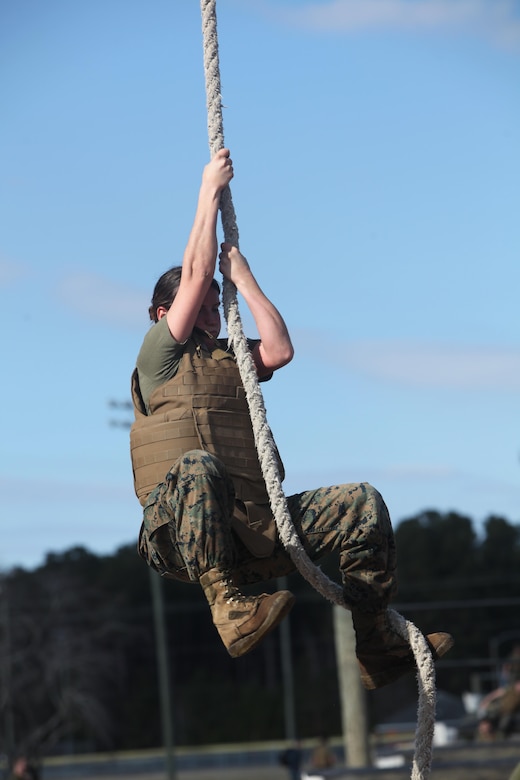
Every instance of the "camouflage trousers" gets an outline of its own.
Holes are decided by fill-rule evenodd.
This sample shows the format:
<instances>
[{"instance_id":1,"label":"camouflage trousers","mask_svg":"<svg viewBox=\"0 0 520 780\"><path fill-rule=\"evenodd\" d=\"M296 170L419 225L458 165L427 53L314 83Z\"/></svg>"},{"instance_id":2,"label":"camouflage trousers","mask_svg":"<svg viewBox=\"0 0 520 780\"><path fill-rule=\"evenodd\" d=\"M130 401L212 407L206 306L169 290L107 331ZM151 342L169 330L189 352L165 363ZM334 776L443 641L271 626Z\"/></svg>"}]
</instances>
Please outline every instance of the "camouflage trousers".
<instances>
[{"instance_id":1,"label":"camouflage trousers","mask_svg":"<svg viewBox=\"0 0 520 780\"><path fill-rule=\"evenodd\" d=\"M233 484L223 463L217 458L201 450L192 450L177 460L162 482L150 494L145 505L139 541L139 553L162 576L196 583L202 574L213 568L231 572L236 585L269 580L294 572L296 568L277 535L272 554L264 558L254 558L230 525L235 499ZM350 604L372 612L385 607L396 589L396 555L394 537L388 511L381 495L368 483L355 483L319 488L287 497L288 509L297 534L308 556L314 561L334 552L339 555L339 566L346 600Z\"/></svg>"}]
</instances>

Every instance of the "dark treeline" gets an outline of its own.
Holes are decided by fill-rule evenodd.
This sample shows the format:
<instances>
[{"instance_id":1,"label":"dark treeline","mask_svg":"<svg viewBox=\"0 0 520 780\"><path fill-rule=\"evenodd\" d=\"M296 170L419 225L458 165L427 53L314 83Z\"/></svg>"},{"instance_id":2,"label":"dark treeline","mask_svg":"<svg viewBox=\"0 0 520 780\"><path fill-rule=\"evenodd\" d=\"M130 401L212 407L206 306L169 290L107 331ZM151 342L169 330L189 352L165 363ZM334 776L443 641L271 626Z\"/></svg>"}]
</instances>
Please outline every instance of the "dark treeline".
<instances>
[{"instance_id":1,"label":"dark treeline","mask_svg":"<svg viewBox=\"0 0 520 780\"><path fill-rule=\"evenodd\" d=\"M47 556L45 564L34 570L15 569L1 578L0 643L0 693L1 753L15 748L43 754L58 750L119 750L155 747L162 744L154 627L150 582L151 574L131 543L109 556L97 556L82 548ZM400 523L396 530L399 558L400 587L395 607L425 632L443 629L455 635L456 647L437 667L437 686L456 695L475 687L477 679L485 690L494 686L490 653L505 656L520 637L520 526L499 517L489 517L478 536L468 517L429 511ZM209 609L199 586L161 580L167 626L176 743L185 745L277 739L284 738L284 722L279 631L268 637L255 652L236 660L229 658L211 622ZM298 599L290 619L297 724L300 737L341 733L341 726L331 606L295 573L287 583ZM416 694L416 682L412 676L368 697L373 722ZM337 562L328 560L322 569L335 579Z\"/></svg>"}]
</instances>

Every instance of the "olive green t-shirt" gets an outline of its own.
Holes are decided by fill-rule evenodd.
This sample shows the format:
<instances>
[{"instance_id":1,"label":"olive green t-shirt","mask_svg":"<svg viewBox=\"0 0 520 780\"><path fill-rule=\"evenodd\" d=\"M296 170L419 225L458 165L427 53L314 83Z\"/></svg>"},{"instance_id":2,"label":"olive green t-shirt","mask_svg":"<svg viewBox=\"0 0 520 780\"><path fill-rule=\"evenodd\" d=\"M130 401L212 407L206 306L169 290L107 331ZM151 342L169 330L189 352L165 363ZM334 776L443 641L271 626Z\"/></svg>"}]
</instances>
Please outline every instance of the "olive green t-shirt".
<instances>
[{"instance_id":1,"label":"olive green t-shirt","mask_svg":"<svg viewBox=\"0 0 520 780\"><path fill-rule=\"evenodd\" d=\"M145 337L136 361L136 366L138 373L140 391L147 410L151 393L158 387L175 376L186 345L178 342L172 336L167 323L167 318L163 317L149 329Z\"/></svg>"}]
</instances>

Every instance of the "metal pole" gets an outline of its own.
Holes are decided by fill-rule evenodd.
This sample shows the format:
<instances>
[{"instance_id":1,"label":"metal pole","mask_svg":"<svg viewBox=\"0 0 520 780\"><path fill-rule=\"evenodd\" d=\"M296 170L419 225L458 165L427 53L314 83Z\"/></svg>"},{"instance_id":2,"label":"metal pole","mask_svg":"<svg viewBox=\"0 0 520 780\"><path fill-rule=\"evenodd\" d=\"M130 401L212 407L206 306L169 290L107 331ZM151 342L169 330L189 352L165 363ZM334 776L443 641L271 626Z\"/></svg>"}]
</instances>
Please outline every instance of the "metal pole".
<instances>
[{"instance_id":1,"label":"metal pole","mask_svg":"<svg viewBox=\"0 0 520 780\"><path fill-rule=\"evenodd\" d=\"M346 765L350 767L365 767L370 766L370 755L368 733L368 723L366 701L366 695L361 683L355 651L355 634L351 614L348 610L335 604L333 610L335 642L341 705L343 734Z\"/></svg>"},{"instance_id":2,"label":"metal pole","mask_svg":"<svg viewBox=\"0 0 520 780\"><path fill-rule=\"evenodd\" d=\"M174 732L173 725L170 681L166 632L164 616L164 603L162 589L163 584L161 578L153 569L149 568L151 593L152 597L157 659L159 692L163 741L166 754L167 776L169 780L175 780Z\"/></svg>"},{"instance_id":3,"label":"metal pole","mask_svg":"<svg viewBox=\"0 0 520 780\"><path fill-rule=\"evenodd\" d=\"M284 713L285 735L286 740L293 741L297 738L296 731L295 701L294 692L294 680L292 660L292 653L290 629L290 622L289 616L284 619L280 625L280 634L281 660L284 702ZM287 576L277 578L277 585L278 589L283 590L287 589Z\"/></svg>"},{"instance_id":4,"label":"metal pole","mask_svg":"<svg viewBox=\"0 0 520 780\"><path fill-rule=\"evenodd\" d=\"M11 684L12 647L11 636L11 630L7 586L5 580L0 586L1 614L0 612L3 638L3 647L0 648L1 674L1 686L2 696L0 702L0 709L5 707L4 724L5 729L3 743L3 752L7 755L9 762L13 759L15 744L13 706Z\"/></svg>"},{"instance_id":5,"label":"metal pole","mask_svg":"<svg viewBox=\"0 0 520 780\"><path fill-rule=\"evenodd\" d=\"M171 688L169 669L166 632L164 616L164 603L162 589L162 579L153 569L149 568L150 588L151 592L156 643L156 651L158 674L158 683L161 714L161 725L164 745L166 753L167 773L168 780L175 780L174 733L172 715ZM133 406L131 401L120 402L113 400L108 403L112 408L130 410ZM130 429L132 423L128 420L121 421L111 421L111 424Z\"/></svg>"}]
</instances>

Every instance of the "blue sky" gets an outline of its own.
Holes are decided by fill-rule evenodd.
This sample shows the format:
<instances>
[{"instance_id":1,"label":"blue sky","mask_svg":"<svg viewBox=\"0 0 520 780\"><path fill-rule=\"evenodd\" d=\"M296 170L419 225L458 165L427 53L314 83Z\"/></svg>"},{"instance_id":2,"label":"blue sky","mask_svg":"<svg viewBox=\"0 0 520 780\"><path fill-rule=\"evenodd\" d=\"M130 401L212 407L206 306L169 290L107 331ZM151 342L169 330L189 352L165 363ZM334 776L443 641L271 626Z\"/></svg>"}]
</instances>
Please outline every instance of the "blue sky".
<instances>
[{"instance_id":1,"label":"blue sky","mask_svg":"<svg viewBox=\"0 0 520 780\"><path fill-rule=\"evenodd\" d=\"M231 148L235 171L232 189L242 247L263 287L283 313L293 337L297 356L264 390L269 421L286 464L286 493L336 482L370 481L383 492L395 523L429 508L466 514L479 526L492 513L520 523L520 340L518 310L520 282L520 2L509 0L266 0L220 0L217 4L226 145ZM110 408L108 401L129 399L129 378L146 328L149 299L156 277L182 257L208 148L199 2L161 0L4 0L0 9L0 279L2 348L0 489L2 498L0 568L38 565L46 554L81 545L102 554L137 539L141 512L132 487L127 430L110 424L127 420L127 412Z\"/></svg>"}]
</instances>

